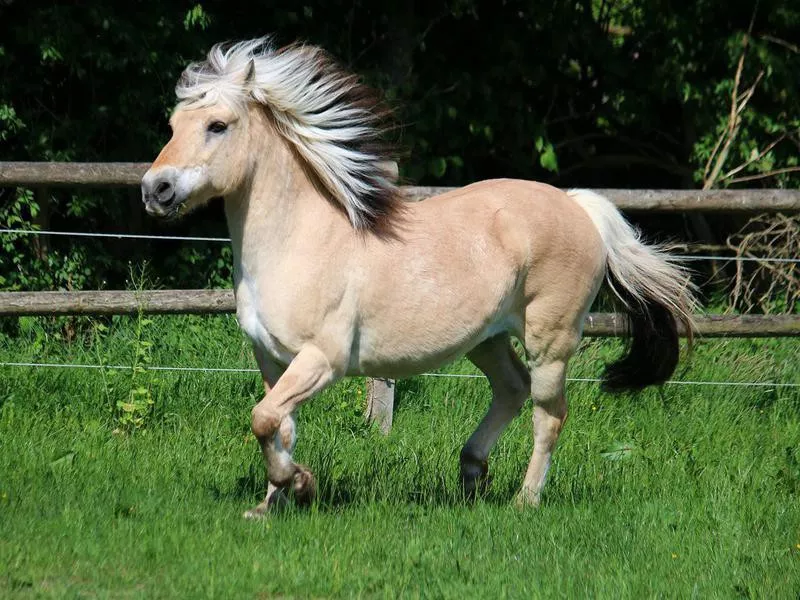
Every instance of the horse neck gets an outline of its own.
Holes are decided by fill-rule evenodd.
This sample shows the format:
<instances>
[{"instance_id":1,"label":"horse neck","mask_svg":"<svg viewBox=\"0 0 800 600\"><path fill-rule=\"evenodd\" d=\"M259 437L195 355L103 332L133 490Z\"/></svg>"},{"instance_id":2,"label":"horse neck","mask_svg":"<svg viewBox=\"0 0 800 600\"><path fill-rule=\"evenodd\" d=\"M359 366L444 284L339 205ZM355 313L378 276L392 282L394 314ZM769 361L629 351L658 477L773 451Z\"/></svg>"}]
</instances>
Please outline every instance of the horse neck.
<instances>
[{"instance_id":1,"label":"horse neck","mask_svg":"<svg viewBox=\"0 0 800 600\"><path fill-rule=\"evenodd\" d=\"M255 116L252 121L251 141L248 149L251 165L250 172L240 194L226 199L225 210L233 246L236 268L248 267L248 263L275 262L301 244L305 248L314 243L322 244L331 239L354 235L352 228L342 211L336 208L313 181L298 156L265 116Z\"/></svg>"}]
</instances>

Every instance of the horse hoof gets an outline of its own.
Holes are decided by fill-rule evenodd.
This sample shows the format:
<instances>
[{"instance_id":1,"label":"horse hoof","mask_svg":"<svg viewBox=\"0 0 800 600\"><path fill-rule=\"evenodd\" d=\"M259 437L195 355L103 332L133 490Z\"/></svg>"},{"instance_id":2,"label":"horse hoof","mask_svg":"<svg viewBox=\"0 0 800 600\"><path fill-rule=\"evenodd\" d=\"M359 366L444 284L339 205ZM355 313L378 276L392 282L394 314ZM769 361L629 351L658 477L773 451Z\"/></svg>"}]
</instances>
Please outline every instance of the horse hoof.
<instances>
[{"instance_id":1,"label":"horse hoof","mask_svg":"<svg viewBox=\"0 0 800 600\"><path fill-rule=\"evenodd\" d=\"M242 516L248 520L257 520L267 517L270 512L274 513L284 509L288 506L289 500L283 489L271 489L266 499L257 506L245 512Z\"/></svg>"},{"instance_id":2,"label":"horse hoof","mask_svg":"<svg viewBox=\"0 0 800 600\"><path fill-rule=\"evenodd\" d=\"M243 513L243 518L246 520L259 520L266 517L268 509L262 503L256 507L252 509L248 510Z\"/></svg>"},{"instance_id":3,"label":"horse hoof","mask_svg":"<svg viewBox=\"0 0 800 600\"><path fill-rule=\"evenodd\" d=\"M522 490L516 496L514 504L518 510L523 510L531 508L538 508L540 504L540 496L534 492Z\"/></svg>"},{"instance_id":4,"label":"horse hoof","mask_svg":"<svg viewBox=\"0 0 800 600\"><path fill-rule=\"evenodd\" d=\"M484 460L476 460L469 457L465 457L462 452L461 465L461 479L462 489L467 500L474 500L476 496L485 494L491 483L492 477L488 472L488 462Z\"/></svg>"},{"instance_id":5,"label":"horse hoof","mask_svg":"<svg viewBox=\"0 0 800 600\"><path fill-rule=\"evenodd\" d=\"M462 479L462 488L465 498L469 501L473 501L479 497L484 496L488 491L491 485L493 479L491 475L487 474L477 478L467 479Z\"/></svg>"},{"instance_id":6,"label":"horse hoof","mask_svg":"<svg viewBox=\"0 0 800 600\"><path fill-rule=\"evenodd\" d=\"M310 504L316 496L316 481L311 471L304 467L298 465L298 468L293 477L292 489L294 498L297 504L302 505Z\"/></svg>"}]
</instances>

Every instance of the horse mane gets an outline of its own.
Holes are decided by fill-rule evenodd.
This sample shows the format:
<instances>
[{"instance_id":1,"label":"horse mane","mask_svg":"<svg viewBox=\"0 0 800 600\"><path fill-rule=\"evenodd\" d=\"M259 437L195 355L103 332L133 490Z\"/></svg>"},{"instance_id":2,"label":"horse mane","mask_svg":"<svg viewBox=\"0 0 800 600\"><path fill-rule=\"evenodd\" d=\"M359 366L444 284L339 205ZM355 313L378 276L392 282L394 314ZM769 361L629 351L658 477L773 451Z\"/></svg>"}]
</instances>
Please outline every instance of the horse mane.
<instances>
[{"instance_id":1,"label":"horse mane","mask_svg":"<svg viewBox=\"0 0 800 600\"><path fill-rule=\"evenodd\" d=\"M331 196L346 212L351 223L356 229L376 231L384 229L401 204L395 176L386 165L393 157L392 148L383 139L389 128L390 112L373 90L359 81L358 77L340 67L330 55L319 47L297 43L277 49L268 36L242 42L216 44L210 50L205 61L189 64L175 87L180 106L193 107L223 102L236 109L245 110L249 101L254 100L269 110L281 135L288 140Z\"/></svg>"}]
</instances>

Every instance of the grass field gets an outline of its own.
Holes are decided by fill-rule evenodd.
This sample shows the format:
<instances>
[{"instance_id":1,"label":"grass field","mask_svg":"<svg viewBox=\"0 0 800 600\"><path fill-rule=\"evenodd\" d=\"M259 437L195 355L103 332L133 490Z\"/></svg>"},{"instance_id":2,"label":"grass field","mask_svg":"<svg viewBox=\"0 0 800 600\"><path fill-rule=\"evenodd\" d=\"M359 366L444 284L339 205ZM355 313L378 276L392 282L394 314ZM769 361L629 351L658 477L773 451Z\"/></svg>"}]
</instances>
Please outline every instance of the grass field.
<instances>
[{"instance_id":1,"label":"grass field","mask_svg":"<svg viewBox=\"0 0 800 600\"><path fill-rule=\"evenodd\" d=\"M260 382L255 374L3 368L0 375L0 597L219 597L642 598L797 598L800 593L800 388L670 385L633 396L610 397L590 383L569 383L571 415L562 436L541 508L519 512L511 506L530 454L530 405L502 438L492 457L493 488L472 506L461 502L457 485L457 453L488 404L488 387L484 380L419 378L399 382L394 431L386 438L363 422L363 381L345 381L301 408L297 457L317 473L319 499L310 509L294 509L261 522L245 522L240 515L263 494L263 473L258 446L249 431L249 409L260 396ZM0 361L253 367L250 352L231 317L164 317L153 320L122 318L70 344L46 332L36 319L22 319L20 332L0 338ZM800 382L800 343L796 340L701 341L691 362L675 377L686 380ZM614 341L586 341L569 374L573 377L597 376L602 361L620 349ZM468 362L458 362L445 370L454 373L474 373Z\"/></svg>"}]
</instances>

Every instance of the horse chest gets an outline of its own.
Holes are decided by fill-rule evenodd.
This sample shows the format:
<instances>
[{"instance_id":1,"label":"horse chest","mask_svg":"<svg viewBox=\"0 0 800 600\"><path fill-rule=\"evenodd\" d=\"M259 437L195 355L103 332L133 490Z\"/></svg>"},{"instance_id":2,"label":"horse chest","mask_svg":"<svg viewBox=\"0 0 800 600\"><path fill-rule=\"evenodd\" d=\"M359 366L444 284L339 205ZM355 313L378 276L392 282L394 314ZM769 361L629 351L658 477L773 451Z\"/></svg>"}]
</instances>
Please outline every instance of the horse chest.
<instances>
[{"instance_id":1,"label":"horse chest","mask_svg":"<svg viewBox=\"0 0 800 600\"><path fill-rule=\"evenodd\" d=\"M287 364L291 361L295 354L279 336L276 332L275 316L268 313L260 308L259 298L255 292L253 284L244 277L236 284L236 296L237 318L239 325L254 345L268 354L277 361Z\"/></svg>"}]
</instances>

